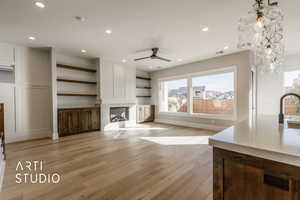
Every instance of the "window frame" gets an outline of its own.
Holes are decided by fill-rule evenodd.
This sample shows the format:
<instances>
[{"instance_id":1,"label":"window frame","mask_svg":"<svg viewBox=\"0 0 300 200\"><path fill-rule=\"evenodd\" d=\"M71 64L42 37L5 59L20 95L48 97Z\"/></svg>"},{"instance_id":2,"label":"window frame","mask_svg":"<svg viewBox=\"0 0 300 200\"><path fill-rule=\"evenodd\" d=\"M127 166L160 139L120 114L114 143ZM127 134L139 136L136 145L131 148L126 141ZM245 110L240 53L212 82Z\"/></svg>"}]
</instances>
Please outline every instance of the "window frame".
<instances>
[{"instance_id":1,"label":"window frame","mask_svg":"<svg viewBox=\"0 0 300 200\"><path fill-rule=\"evenodd\" d=\"M286 72L296 71L300 71L300 67L294 66L287 66L289 67L284 67L286 68L282 71L281 75L280 79L281 78L282 95L284 95L286 93L285 88L285 81L284 77Z\"/></svg>"},{"instance_id":2,"label":"window frame","mask_svg":"<svg viewBox=\"0 0 300 200\"><path fill-rule=\"evenodd\" d=\"M170 77L162 79L159 79L158 82L159 89L158 91L159 95L158 93L159 111L159 113L172 114L174 113L179 115L183 115L189 113L189 103L190 105L189 98L189 79L185 76L177 76L175 77ZM161 86L162 88L162 83L167 81L184 80L182 79L186 79L187 83L187 101L187 112L173 112L165 111L161 111L162 107L162 103L161 103L160 99L162 99L162 91Z\"/></svg>"},{"instance_id":3,"label":"window frame","mask_svg":"<svg viewBox=\"0 0 300 200\"><path fill-rule=\"evenodd\" d=\"M290 66L285 66L285 67L282 71L280 78L281 78L282 96L285 94L286 94L285 85L285 73L288 72L296 71L300 71L300 67L298 66L292 65ZM297 115L286 115L289 116L295 117Z\"/></svg>"},{"instance_id":4,"label":"window frame","mask_svg":"<svg viewBox=\"0 0 300 200\"><path fill-rule=\"evenodd\" d=\"M188 117L211 119L231 120L233 121L237 120L237 67L235 66L230 66L232 67L221 68L199 72L185 74L185 75L166 77L168 78L162 78L157 80L158 88L157 103L158 101L158 114L161 115L177 116ZM192 78L201 76L205 76L225 73L229 73L227 72L233 72L234 74L234 93L233 114L228 115L218 114L193 113L192 96ZM180 80L182 79L187 79L188 92L186 93L188 94L187 101L187 112L174 112L162 111L162 104L160 100L162 99L162 92L161 88L163 82L168 81L176 80Z\"/></svg>"}]
</instances>

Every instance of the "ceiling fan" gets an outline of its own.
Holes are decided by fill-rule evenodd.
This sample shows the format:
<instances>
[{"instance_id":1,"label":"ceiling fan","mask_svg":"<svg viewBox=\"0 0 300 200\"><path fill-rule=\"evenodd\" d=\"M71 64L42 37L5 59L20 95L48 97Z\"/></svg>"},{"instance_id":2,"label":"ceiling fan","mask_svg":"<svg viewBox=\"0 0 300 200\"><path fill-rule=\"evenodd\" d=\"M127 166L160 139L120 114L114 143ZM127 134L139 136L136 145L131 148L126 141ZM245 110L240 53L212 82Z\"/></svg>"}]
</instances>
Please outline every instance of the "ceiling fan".
<instances>
[{"instance_id":1,"label":"ceiling fan","mask_svg":"<svg viewBox=\"0 0 300 200\"><path fill-rule=\"evenodd\" d=\"M167 62L171 62L171 60L169 59L164 58L159 56L157 56L157 54L159 50L159 48L153 48L151 49L152 51L152 55L147 57L145 57L134 59L134 61L138 61L146 59L157 59L162 60Z\"/></svg>"}]
</instances>

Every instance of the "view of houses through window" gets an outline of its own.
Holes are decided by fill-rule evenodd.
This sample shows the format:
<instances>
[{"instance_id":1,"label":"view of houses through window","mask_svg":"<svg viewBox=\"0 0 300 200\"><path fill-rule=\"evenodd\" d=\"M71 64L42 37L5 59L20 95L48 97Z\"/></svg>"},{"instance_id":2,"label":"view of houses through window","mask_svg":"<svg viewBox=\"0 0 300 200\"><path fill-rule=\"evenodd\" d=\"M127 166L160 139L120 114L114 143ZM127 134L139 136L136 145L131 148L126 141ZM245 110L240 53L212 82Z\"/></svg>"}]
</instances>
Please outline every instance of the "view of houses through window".
<instances>
[{"instance_id":1,"label":"view of houses through window","mask_svg":"<svg viewBox=\"0 0 300 200\"><path fill-rule=\"evenodd\" d=\"M294 71L290 71L284 72L284 92L287 93L295 93L299 95L300 95L300 70L296 70ZM299 100L295 97L293 97L289 96L291 97L286 97L284 107L284 114L287 115L293 116L294 115L300 115L300 105Z\"/></svg>"},{"instance_id":2,"label":"view of houses through window","mask_svg":"<svg viewBox=\"0 0 300 200\"><path fill-rule=\"evenodd\" d=\"M163 82L165 101L165 107L164 111L171 112L187 112L187 99L188 95L187 84L187 79L181 79L179 80L175 80L167 81Z\"/></svg>"},{"instance_id":3,"label":"view of houses through window","mask_svg":"<svg viewBox=\"0 0 300 200\"><path fill-rule=\"evenodd\" d=\"M196 77L192 78L193 96L193 113L216 114L233 114L234 108L234 72L227 72L229 73L214 74Z\"/></svg>"},{"instance_id":4,"label":"view of houses through window","mask_svg":"<svg viewBox=\"0 0 300 200\"><path fill-rule=\"evenodd\" d=\"M161 82L160 111L165 112L177 112L184 113L188 112L188 106L192 106L191 107L190 113L201 114L211 114L232 115L234 112L234 72L225 72L221 73L217 73L192 77L188 77L184 79L170 80ZM187 91L191 91L191 99L189 96L189 92ZM192 102L187 102L190 98ZM189 79L191 83L189 87Z\"/></svg>"}]
</instances>

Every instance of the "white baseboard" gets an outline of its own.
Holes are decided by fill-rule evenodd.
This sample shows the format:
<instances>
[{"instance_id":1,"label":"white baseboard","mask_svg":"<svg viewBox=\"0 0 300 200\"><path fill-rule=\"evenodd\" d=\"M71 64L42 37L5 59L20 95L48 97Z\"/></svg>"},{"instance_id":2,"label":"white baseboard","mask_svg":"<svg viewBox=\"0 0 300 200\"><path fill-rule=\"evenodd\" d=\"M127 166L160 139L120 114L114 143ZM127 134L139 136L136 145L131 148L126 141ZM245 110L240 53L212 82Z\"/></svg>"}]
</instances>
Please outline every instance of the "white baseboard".
<instances>
[{"instance_id":1,"label":"white baseboard","mask_svg":"<svg viewBox=\"0 0 300 200\"><path fill-rule=\"evenodd\" d=\"M53 132L52 136L52 140L58 140L59 138L59 136L57 132Z\"/></svg>"},{"instance_id":2,"label":"white baseboard","mask_svg":"<svg viewBox=\"0 0 300 200\"><path fill-rule=\"evenodd\" d=\"M52 138L52 133L49 131L45 132L37 132L33 134L30 134L22 135L19 133L17 133L13 135L6 134L5 137L6 135L6 143L10 143L23 141L30 140L46 138Z\"/></svg>"},{"instance_id":3,"label":"white baseboard","mask_svg":"<svg viewBox=\"0 0 300 200\"><path fill-rule=\"evenodd\" d=\"M179 126L195 128L211 130L216 131L221 131L229 127L227 126L213 125L209 124L205 124L190 122L181 121L173 120L159 119L155 119L155 122L159 123L175 125Z\"/></svg>"}]
</instances>

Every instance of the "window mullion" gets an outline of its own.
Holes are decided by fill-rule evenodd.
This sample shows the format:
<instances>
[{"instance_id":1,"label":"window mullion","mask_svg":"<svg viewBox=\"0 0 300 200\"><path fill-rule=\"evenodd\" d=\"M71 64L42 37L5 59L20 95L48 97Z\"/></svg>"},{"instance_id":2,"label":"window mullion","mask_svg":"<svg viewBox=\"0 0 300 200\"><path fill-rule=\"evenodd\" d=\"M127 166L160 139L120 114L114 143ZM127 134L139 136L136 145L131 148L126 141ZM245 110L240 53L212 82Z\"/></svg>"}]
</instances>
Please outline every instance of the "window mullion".
<instances>
[{"instance_id":1,"label":"window mullion","mask_svg":"<svg viewBox=\"0 0 300 200\"><path fill-rule=\"evenodd\" d=\"M188 94L187 101L187 113L192 114L193 106L193 98L192 100L193 96L193 93L192 89L193 91L192 84L192 78L190 77L189 76L187 80L188 82L188 92L187 96Z\"/></svg>"}]
</instances>

